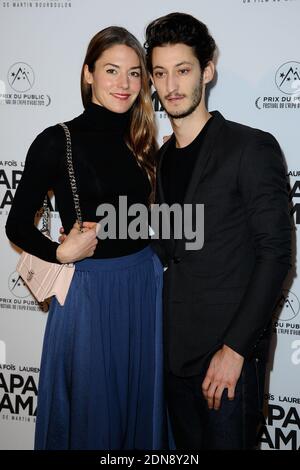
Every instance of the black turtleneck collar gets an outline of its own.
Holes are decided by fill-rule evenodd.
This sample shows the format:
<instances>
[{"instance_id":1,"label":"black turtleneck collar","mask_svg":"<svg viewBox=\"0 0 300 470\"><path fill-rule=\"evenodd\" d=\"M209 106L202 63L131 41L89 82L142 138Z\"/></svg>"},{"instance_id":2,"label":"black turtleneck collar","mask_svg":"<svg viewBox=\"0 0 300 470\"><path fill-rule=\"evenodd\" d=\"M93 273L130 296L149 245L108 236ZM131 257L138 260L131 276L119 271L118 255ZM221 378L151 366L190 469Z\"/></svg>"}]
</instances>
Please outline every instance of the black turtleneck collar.
<instances>
[{"instance_id":1,"label":"black turtleneck collar","mask_svg":"<svg viewBox=\"0 0 300 470\"><path fill-rule=\"evenodd\" d=\"M130 121L130 117L131 111L129 110L124 113L115 113L100 105L90 102L86 107L84 112L83 117L88 120L89 124L94 128L100 130L115 131L119 131L124 132L128 128Z\"/></svg>"}]
</instances>

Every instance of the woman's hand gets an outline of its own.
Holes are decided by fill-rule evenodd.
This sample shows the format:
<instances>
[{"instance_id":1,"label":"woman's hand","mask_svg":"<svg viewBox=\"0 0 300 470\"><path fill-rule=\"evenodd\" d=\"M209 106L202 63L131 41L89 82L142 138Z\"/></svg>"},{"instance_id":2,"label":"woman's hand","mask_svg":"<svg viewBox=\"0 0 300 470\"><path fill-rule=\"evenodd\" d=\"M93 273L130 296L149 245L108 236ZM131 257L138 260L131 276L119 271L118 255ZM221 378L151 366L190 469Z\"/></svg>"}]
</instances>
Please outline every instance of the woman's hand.
<instances>
[{"instance_id":1,"label":"woman's hand","mask_svg":"<svg viewBox=\"0 0 300 470\"><path fill-rule=\"evenodd\" d=\"M100 228L100 224L98 224L94 222L83 222L83 228L94 228L95 224L96 226L96 233L97 235ZM59 229L59 233L61 234L58 239L59 243L63 243L65 240L67 236L64 232L64 227L62 227ZM74 226L79 228L79 227L78 223L75 223Z\"/></svg>"},{"instance_id":2,"label":"woman's hand","mask_svg":"<svg viewBox=\"0 0 300 470\"><path fill-rule=\"evenodd\" d=\"M58 239L59 243L63 243L65 240L67 236L64 232L64 227L61 227L59 231L60 235Z\"/></svg>"},{"instance_id":3,"label":"woman's hand","mask_svg":"<svg viewBox=\"0 0 300 470\"><path fill-rule=\"evenodd\" d=\"M61 245L57 248L56 255L57 259L62 263L69 263L81 260L87 257L92 257L98 242L97 235L98 224L95 222L84 222L82 231L80 231L80 226L76 221L68 235L64 235L64 228L60 229L61 236L59 238Z\"/></svg>"}]
</instances>

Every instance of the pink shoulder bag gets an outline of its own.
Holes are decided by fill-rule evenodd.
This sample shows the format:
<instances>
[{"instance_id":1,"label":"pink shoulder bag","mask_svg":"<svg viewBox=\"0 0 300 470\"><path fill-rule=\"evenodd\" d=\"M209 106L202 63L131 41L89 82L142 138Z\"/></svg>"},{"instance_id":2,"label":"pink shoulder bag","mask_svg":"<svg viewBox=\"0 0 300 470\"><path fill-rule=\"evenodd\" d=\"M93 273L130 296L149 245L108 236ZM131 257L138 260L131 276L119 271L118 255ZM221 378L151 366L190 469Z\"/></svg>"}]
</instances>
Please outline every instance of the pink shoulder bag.
<instances>
[{"instance_id":1,"label":"pink shoulder bag","mask_svg":"<svg viewBox=\"0 0 300 470\"><path fill-rule=\"evenodd\" d=\"M61 264L48 262L28 253L23 251L16 268L25 283L33 295L39 302L43 302L47 299L55 295L60 304L64 305L67 294L71 283L75 268L74 263L66 264ZM66 138L66 145L67 165L77 219L81 229L82 227L82 217L79 203L79 199L73 166L72 155L71 136L68 128L64 123L60 123L64 130ZM41 232L50 239L50 212L47 201L47 194L43 204L42 227Z\"/></svg>"}]
</instances>

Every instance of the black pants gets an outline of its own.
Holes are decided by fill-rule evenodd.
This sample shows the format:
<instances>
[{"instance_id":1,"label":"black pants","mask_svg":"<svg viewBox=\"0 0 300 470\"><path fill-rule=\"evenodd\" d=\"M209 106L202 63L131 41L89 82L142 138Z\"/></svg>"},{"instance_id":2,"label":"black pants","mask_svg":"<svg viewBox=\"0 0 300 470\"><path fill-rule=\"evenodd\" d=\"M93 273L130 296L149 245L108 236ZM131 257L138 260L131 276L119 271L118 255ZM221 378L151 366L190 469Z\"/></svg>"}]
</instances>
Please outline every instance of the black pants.
<instances>
[{"instance_id":1,"label":"black pants","mask_svg":"<svg viewBox=\"0 0 300 470\"><path fill-rule=\"evenodd\" d=\"M169 372L166 375L166 386L169 414L177 449L192 449L196 450L207 449L215 450L220 449L255 449L257 429L262 417L263 396L264 392L265 363L255 358L249 361L245 361L241 375L236 386L234 400L227 400L227 389L223 392L220 410L209 409L202 393L202 385L207 369L207 364L199 375L186 378L178 377Z\"/></svg>"}]
</instances>

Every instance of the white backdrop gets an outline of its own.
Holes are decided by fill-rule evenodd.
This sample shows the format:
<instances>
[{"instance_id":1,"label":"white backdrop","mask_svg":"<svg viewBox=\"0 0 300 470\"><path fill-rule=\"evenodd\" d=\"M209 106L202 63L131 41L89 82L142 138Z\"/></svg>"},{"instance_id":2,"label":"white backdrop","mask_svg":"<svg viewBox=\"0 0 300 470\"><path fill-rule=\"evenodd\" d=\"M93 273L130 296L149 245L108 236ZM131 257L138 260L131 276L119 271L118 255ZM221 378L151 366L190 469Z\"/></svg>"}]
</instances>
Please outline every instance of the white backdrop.
<instances>
[{"instance_id":1,"label":"white backdrop","mask_svg":"<svg viewBox=\"0 0 300 470\"><path fill-rule=\"evenodd\" d=\"M171 0L142 2L133 0L106 2L100 0L40 1L4 1L0 0L0 136L1 140L0 169L0 241L1 245L0 304L0 449L31 449L33 445L37 386L42 339L46 318L20 281L15 271L18 254L10 245L5 236L4 227L17 184L20 179L27 150L31 142L42 129L58 122L70 119L82 111L79 83L81 66L89 40L98 31L111 24L126 26L143 42L145 25L154 18L173 11L182 11L193 14L207 24L219 47L216 84L210 90L208 106L210 110L218 109L227 118L269 131L279 140L286 158L294 210L295 236L300 220L300 170L298 145L300 104L300 31L299 26L300 0ZM265 400L266 408L266 422L261 435L262 449L298 449L300 445L300 291L299 280L294 269L283 293L281 304L274 317L274 329ZM159 124L159 139L171 130L166 115L156 107L156 113ZM54 215L53 234L57 234L58 218ZM297 244L295 240L294 261L296 266Z\"/></svg>"}]
</instances>

